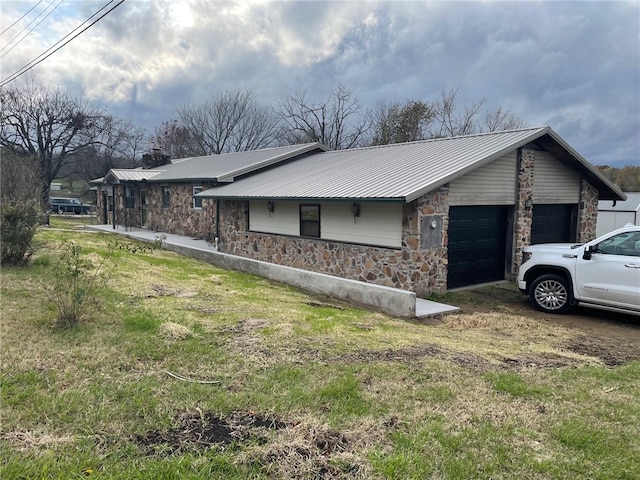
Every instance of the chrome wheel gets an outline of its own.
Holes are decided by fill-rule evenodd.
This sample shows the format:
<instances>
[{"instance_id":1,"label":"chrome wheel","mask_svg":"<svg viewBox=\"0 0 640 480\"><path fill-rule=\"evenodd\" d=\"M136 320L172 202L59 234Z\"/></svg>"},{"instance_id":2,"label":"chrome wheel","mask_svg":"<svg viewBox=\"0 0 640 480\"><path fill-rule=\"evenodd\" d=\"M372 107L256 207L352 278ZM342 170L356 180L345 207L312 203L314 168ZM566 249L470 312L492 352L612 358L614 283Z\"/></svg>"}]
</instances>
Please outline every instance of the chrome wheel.
<instances>
[{"instance_id":1,"label":"chrome wheel","mask_svg":"<svg viewBox=\"0 0 640 480\"><path fill-rule=\"evenodd\" d=\"M530 297L535 307L539 310L550 313L560 313L568 310L571 304L570 299L570 292L565 279L557 275L545 275L535 280L531 286Z\"/></svg>"}]
</instances>

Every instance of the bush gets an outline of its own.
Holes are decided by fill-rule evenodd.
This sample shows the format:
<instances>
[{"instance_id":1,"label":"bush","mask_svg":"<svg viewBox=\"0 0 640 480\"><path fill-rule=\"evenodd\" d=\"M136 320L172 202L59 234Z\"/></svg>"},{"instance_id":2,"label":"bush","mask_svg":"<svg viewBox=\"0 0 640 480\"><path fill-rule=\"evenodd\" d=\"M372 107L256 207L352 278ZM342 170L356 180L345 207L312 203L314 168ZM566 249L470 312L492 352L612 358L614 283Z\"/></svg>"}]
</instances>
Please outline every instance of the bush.
<instances>
[{"instance_id":1,"label":"bush","mask_svg":"<svg viewBox=\"0 0 640 480\"><path fill-rule=\"evenodd\" d=\"M80 246L71 241L63 244L59 260L54 267L54 279L52 284L46 286L47 293L50 301L55 305L57 312L56 325L62 327L73 327L81 320L87 308L92 305L99 299L100 293L104 291L108 278L104 270L105 262L113 253L113 246L109 247L108 252L101 256L97 265L83 257Z\"/></svg>"},{"instance_id":2,"label":"bush","mask_svg":"<svg viewBox=\"0 0 640 480\"><path fill-rule=\"evenodd\" d=\"M33 252L32 242L38 225L40 221L41 214L39 206L35 203L24 203L14 204L5 200L0 203L0 216L1 246L0 265L23 265L27 264Z\"/></svg>"}]
</instances>

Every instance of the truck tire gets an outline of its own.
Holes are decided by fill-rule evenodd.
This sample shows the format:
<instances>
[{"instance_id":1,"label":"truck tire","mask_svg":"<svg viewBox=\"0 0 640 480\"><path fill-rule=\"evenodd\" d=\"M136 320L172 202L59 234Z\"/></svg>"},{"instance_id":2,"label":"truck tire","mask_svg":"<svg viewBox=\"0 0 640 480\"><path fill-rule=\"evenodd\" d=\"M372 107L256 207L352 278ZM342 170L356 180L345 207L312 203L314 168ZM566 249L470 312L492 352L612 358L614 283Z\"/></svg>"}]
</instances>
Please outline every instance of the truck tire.
<instances>
[{"instance_id":1,"label":"truck tire","mask_svg":"<svg viewBox=\"0 0 640 480\"><path fill-rule=\"evenodd\" d=\"M571 291L568 282L564 277L554 274L546 274L537 278L533 281L529 290L529 296L532 303L537 310L548 313L563 313L567 311L571 308Z\"/></svg>"}]
</instances>

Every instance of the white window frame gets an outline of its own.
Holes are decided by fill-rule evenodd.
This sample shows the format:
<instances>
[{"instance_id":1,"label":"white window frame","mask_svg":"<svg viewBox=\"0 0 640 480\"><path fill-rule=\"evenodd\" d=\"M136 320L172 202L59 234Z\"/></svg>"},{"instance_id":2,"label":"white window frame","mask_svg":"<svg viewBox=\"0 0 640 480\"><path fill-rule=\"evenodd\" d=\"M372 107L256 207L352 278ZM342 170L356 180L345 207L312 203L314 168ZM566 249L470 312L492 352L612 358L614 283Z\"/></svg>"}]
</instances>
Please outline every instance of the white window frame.
<instances>
[{"instance_id":1,"label":"white window frame","mask_svg":"<svg viewBox=\"0 0 640 480\"><path fill-rule=\"evenodd\" d=\"M202 198L197 198L194 196L192 200L192 208L195 210L202 210ZM192 189L193 195L194 195L203 191L203 187L201 186L193 186L193 191ZM199 206L196 204L199 203Z\"/></svg>"}]
</instances>

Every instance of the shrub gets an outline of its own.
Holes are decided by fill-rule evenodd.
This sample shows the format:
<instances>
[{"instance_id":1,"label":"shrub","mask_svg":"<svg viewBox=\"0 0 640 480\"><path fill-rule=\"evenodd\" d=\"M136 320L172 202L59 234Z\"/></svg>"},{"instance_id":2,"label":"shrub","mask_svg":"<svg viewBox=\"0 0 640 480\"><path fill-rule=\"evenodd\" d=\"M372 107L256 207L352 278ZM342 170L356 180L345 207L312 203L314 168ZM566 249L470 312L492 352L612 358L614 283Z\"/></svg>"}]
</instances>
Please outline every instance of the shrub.
<instances>
[{"instance_id":1,"label":"shrub","mask_svg":"<svg viewBox=\"0 0 640 480\"><path fill-rule=\"evenodd\" d=\"M106 288L107 276L104 270L105 260L113 254L113 245L108 249L107 253L101 256L97 265L83 257L80 246L71 241L63 244L59 260L54 267L54 279L52 284L46 286L49 299L56 307L57 313L56 325L62 327L73 327L81 320L87 308L99 299L99 294Z\"/></svg>"},{"instance_id":2,"label":"shrub","mask_svg":"<svg viewBox=\"0 0 640 480\"><path fill-rule=\"evenodd\" d=\"M5 200L0 203L0 216L1 246L0 265L23 265L27 264L33 252L32 242L38 225L40 221L41 214L39 206L35 203L21 203L15 204Z\"/></svg>"}]
</instances>

